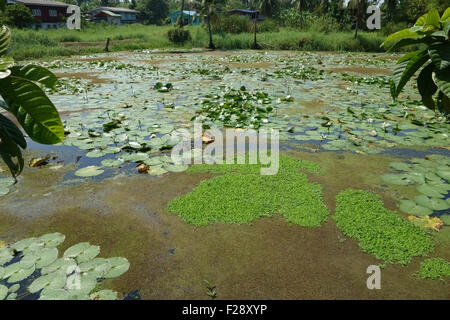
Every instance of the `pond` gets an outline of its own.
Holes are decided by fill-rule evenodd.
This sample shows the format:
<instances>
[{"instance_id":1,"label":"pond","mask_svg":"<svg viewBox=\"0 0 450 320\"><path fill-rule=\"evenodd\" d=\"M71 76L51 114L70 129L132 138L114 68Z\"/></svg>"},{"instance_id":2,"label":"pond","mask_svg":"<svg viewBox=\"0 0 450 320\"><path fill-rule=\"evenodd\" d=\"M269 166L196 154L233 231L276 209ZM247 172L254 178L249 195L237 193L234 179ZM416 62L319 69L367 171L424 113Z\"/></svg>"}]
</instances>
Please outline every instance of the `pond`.
<instances>
[{"instance_id":1,"label":"pond","mask_svg":"<svg viewBox=\"0 0 450 320\"><path fill-rule=\"evenodd\" d=\"M176 52L142 51L101 54L38 62L52 70L61 79L56 89L48 94L59 111L66 130L64 143L48 147L29 141L24 160L50 155L45 164L37 167L26 166L16 185L10 185L5 165L0 164L0 248L26 238L57 232L66 236L59 246L61 252L78 243L89 242L99 257L125 257L130 268L114 277L101 277L100 289L117 291L119 298L168 299L450 299L448 282L420 276L425 259L438 258L450 261L450 125L446 119L423 106L416 89L410 82L397 101L393 102L389 92L389 73L399 56L386 54L273 51ZM277 129L280 141L280 171L276 176L264 178L242 167L176 164L170 157L170 149L179 142L181 129L193 130L194 120L201 120L204 128ZM382 290L369 290L366 285L367 266L381 266ZM24 292L18 295L24 299L34 297Z\"/></svg>"}]
</instances>

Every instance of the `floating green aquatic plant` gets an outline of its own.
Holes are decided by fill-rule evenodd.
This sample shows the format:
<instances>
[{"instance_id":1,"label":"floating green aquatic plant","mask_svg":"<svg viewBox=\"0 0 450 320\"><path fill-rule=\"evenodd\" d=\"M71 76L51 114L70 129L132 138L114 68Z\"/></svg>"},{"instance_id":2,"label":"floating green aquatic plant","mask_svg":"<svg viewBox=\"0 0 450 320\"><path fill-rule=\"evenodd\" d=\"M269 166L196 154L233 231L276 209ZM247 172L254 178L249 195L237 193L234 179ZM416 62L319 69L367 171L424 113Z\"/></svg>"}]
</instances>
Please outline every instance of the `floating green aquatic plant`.
<instances>
[{"instance_id":1,"label":"floating green aquatic plant","mask_svg":"<svg viewBox=\"0 0 450 320\"><path fill-rule=\"evenodd\" d=\"M341 230L346 235L357 239L362 250L368 253L373 254L378 258L390 263L396 263L405 265L409 263L412 257L425 255L433 250L433 243L431 237L423 230L398 216L395 212L385 209L382 201L378 195L369 191L348 189L338 194L336 201L336 212L334 219Z\"/></svg>"},{"instance_id":2,"label":"floating green aquatic plant","mask_svg":"<svg viewBox=\"0 0 450 320\"><path fill-rule=\"evenodd\" d=\"M437 279L443 280L447 277L450 277L450 262L447 261L441 258L429 258L431 259L426 259L422 262L418 273L421 278L427 278L436 280Z\"/></svg>"},{"instance_id":3,"label":"floating green aquatic plant","mask_svg":"<svg viewBox=\"0 0 450 320\"><path fill-rule=\"evenodd\" d=\"M435 211L440 211L450 209L450 203L444 199L450 190L450 184L447 176L450 174L450 160L448 157L439 155L431 155L422 159L418 158L411 159L410 163L394 162L390 164L393 169L404 172L392 174L386 174L381 177L387 183L398 185L417 185L416 190L421 193L412 200L404 200L400 201L399 206L400 210L407 213L419 216L428 215Z\"/></svg>"},{"instance_id":4,"label":"floating green aquatic plant","mask_svg":"<svg viewBox=\"0 0 450 320\"><path fill-rule=\"evenodd\" d=\"M247 223L264 216L271 216L277 213L282 215L289 222L304 226L318 226L327 218L329 211L322 202L321 185L309 183L307 177L299 171L302 170L311 171L315 173L320 172L320 167L316 164L282 155L280 159L280 168L278 174L271 176L260 176L261 165L193 165L188 172L208 172L222 173L223 175L201 182L191 193L184 195L169 202L168 207L169 211L178 215L187 222L199 226L204 226L215 222L236 223Z\"/></svg>"},{"instance_id":5,"label":"floating green aquatic plant","mask_svg":"<svg viewBox=\"0 0 450 320\"><path fill-rule=\"evenodd\" d=\"M100 247L85 242L77 244L67 249L61 258L58 258L58 251L56 247L65 240L65 236L59 233L52 233L37 237L24 239L0 249L0 299L16 299L18 291L22 297L30 294L39 294L39 300L60 300L75 299L110 300L117 299L117 293L111 290L94 290L103 279L118 277L127 271L129 267L129 263L127 259L120 257L115 257L107 259L97 257L100 252ZM21 288L23 284L27 284L27 288Z\"/></svg>"}]
</instances>

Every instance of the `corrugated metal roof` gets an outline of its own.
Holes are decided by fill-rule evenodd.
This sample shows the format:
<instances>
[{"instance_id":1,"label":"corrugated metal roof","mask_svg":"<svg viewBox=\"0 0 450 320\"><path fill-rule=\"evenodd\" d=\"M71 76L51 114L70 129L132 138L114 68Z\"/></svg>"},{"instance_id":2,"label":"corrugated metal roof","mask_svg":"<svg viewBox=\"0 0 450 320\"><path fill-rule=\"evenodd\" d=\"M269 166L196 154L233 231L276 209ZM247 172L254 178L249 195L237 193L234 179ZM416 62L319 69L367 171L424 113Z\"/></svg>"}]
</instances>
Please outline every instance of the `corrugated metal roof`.
<instances>
[{"instance_id":1,"label":"corrugated metal roof","mask_svg":"<svg viewBox=\"0 0 450 320\"><path fill-rule=\"evenodd\" d=\"M70 4L65 3L56 1L46 0L13 0L15 1L10 1L13 2L20 3L26 5L36 5L45 6L64 7L68 7Z\"/></svg>"},{"instance_id":2,"label":"corrugated metal roof","mask_svg":"<svg viewBox=\"0 0 450 320\"><path fill-rule=\"evenodd\" d=\"M92 12L102 10L107 10L113 12L122 12L133 13L137 13L138 11L126 8L116 7L99 7L89 11L90 12Z\"/></svg>"},{"instance_id":3,"label":"corrugated metal roof","mask_svg":"<svg viewBox=\"0 0 450 320\"><path fill-rule=\"evenodd\" d=\"M110 16L115 17L120 17L120 14L116 14L108 10L102 10L98 12L94 15L96 15L100 13L104 13Z\"/></svg>"}]
</instances>

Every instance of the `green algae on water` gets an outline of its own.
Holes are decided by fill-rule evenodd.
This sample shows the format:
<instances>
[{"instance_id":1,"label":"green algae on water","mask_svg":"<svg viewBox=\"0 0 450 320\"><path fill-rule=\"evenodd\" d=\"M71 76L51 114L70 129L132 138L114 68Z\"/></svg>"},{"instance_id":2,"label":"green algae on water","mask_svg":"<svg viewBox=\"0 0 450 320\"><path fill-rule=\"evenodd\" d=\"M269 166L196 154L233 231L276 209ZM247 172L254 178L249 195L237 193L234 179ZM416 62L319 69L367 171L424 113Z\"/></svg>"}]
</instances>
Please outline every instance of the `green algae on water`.
<instances>
[{"instance_id":1,"label":"green algae on water","mask_svg":"<svg viewBox=\"0 0 450 320\"><path fill-rule=\"evenodd\" d=\"M377 194L362 190L347 189L338 194L336 201L336 212L334 219L339 227L345 235L355 238L359 240L359 244L363 251L374 255L378 258L390 263L396 263L405 265L409 263L412 257L425 255L433 250L433 243L431 237L423 230L404 220L394 212L384 208L383 202Z\"/></svg>"},{"instance_id":2,"label":"green algae on water","mask_svg":"<svg viewBox=\"0 0 450 320\"><path fill-rule=\"evenodd\" d=\"M307 176L299 171L303 169L317 173L321 172L318 165L307 161L297 160L287 156L280 156L280 168L278 174L270 176L260 176L260 165L193 165L188 172L211 172L224 174L202 182L191 192L169 202L168 207L169 211L178 215L186 222L199 226L205 226L214 222L235 223L239 224L248 223L258 218L279 213L289 222L308 227L319 226L328 216L329 212L322 200L322 186L308 182Z\"/></svg>"},{"instance_id":3,"label":"green algae on water","mask_svg":"<svg viewBox=\"0 0 450 320\"><path fill-rule=\"evenodd\" d=\"M427 278L435 280L437 279L444 280L445 277L450 277L450 262L447 261L441 258L429 258L431 259L426 259L422 262L418 273L420 277L425 279Z\"/></svg>"}]
</instances>

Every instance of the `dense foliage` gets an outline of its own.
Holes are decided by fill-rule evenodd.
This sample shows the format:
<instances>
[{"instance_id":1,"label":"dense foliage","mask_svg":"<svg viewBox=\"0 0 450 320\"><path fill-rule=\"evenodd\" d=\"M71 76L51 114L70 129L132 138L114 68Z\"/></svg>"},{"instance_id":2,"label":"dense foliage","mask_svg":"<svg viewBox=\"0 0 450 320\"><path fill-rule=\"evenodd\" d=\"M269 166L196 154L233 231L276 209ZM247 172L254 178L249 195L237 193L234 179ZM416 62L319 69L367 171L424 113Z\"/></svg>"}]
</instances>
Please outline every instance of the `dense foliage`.
<instances>
[{"instance_id":1,"label":"dense foliage","mask_svg":"<svg viewBox=\"0 0 450 320\"><path fill-rule=\"evenodd\" d=\"M17 66L11 57L5 55L9 47L10 41L10 30L6 27L1 25L0 32L0 95L4 100L0 102L0 106L6 110L14 116L31 139L44 144L53 144L62 141L64 134L64 129L58 113L54 105L48 98L40 86L41 85L51 88L56 84L57 79L49 70L35 65ZM25 149L27 144L21 130L8 118L0 114L0 155L9 168L13 176L19 175L25 165L20 148Z\"/></svg>"},{"instance_id":2,"label":"dense foliage","mask_svg":"<svg viewBox=\"0 0 450 320\"><path fill-rule=\"evenodd\" d=\"M190 39L190 35L189 30L188 30L178 27L175 28L168 31L168 37L171 42L176 43L183 43L189 40Z\"/></svg>"},{"instance_id":3,"label":"dense foliage","mask_svg":"<svg viewBox=\"0 0 450 320\"><path fill-rule=\"evenodd\" d=\"M0 25L6 25L13 26L18 28L22 28L31 26L35 21L34 17L29 9L24 5L19 3L19 4L8 5L3 13L0 10Z\"/></svg>"},{"instance_id":4,"label":"dense foliage","mask_svg":"<svg viewBox=\"0 0 450 320\"><path fill-rule=\"evenodd\" d=\"M450 43L449 39L450 33L450 8L448 8L441 17L436 9L432 10L418 19L412 28L402 30L388 37L383 44L384 47L394 42L396 43L390 47L391 50L413 44L416 45L420 44L424 46L422 49L406 54L399 60L394 70L391 85L391 92L393 99L397 98L408 81L417 71L421 70L417 80L418 89L422 97L422 102L429 108L434 110L437 106L439 110L446 113L450 113ZM432 97L437 94L437 101Z\"/></svg>"}]
</instances>

